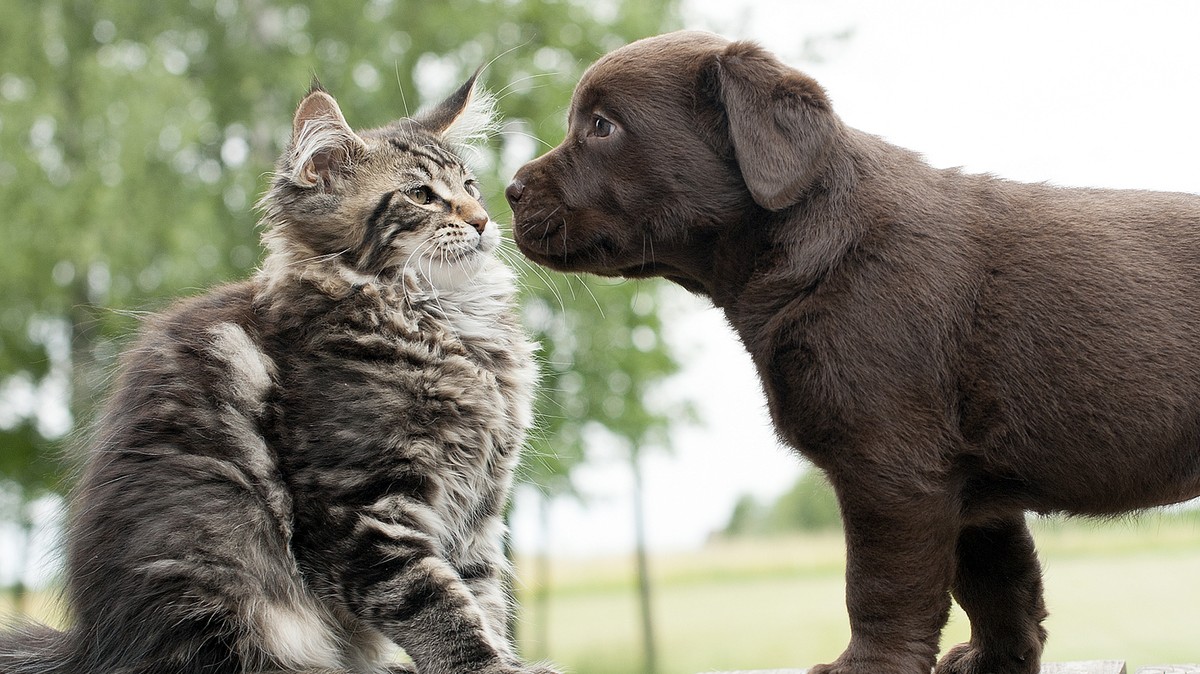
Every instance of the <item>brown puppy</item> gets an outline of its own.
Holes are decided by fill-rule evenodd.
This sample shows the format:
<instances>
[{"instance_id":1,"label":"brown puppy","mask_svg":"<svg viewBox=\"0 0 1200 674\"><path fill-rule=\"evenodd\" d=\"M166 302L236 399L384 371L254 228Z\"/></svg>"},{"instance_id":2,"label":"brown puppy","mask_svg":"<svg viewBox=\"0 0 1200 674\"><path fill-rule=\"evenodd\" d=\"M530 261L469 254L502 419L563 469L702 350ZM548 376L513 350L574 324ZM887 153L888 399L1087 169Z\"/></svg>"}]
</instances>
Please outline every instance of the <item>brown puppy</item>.
<instances>
[{"instance_id":1,"label":"brown puppy","mask_svg":"<svg viewBox=\"0 0 1200 674\"><path fill-rule=\"evenodd\" d=\"M522 168L508 189L517 243L528 256L555 269L634 277L661 275L710 298L726 314L757 366L779 434L827 473L838 493L845 524L850 645L834 664L817 667L813 673L929 673L953 595L972 620L972 640L951 650L936 666L941 674L1037 673L1045 635L1040 569L1025 521L1025 511L1105 515L1184 500L1200 494L1200 197L1184 194L1054 188L930 168L917 155L841 124L819 84L752 44L687 31L644 40L610 53L586 72L572 99L568 136L560 146Z\"/></svg>"}]
</instances>

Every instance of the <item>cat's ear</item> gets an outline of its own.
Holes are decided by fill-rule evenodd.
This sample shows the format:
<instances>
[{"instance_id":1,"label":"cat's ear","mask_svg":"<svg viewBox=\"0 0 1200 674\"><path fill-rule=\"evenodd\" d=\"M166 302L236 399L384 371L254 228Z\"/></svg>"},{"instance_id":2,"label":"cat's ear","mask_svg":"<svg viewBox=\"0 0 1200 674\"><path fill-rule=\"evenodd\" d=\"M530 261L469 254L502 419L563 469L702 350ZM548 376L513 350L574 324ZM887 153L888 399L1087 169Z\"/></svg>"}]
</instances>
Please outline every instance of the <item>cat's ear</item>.
<instances>
[{"instance_id":1,"label":"cat's ear","mask_svg":"<svg viewBox=\"0 0 1200 674\"><path fill-rule=\"evenodd\" d=\"M488 92L477 86L480 67L471 77L446 99L432 108L418 115L413 119L426 129L439 136L446 142L453 145L469 145L476 142L485 141L497 130L496 99Z\"/></svg>"},{"instance_id":2,"label":"cat's ear","mask_svg":"<svg viewBox=\"0 0 1200 674\"><path fill-rule=\"evenodd\" d=\"M331 186L336 178L361 157L367 145L348 125L335 99L325 91L314 81L312 88L300 104L294 117L291 147L290 177L293 182L304 187Z\"/></svg>"}]
</instances>

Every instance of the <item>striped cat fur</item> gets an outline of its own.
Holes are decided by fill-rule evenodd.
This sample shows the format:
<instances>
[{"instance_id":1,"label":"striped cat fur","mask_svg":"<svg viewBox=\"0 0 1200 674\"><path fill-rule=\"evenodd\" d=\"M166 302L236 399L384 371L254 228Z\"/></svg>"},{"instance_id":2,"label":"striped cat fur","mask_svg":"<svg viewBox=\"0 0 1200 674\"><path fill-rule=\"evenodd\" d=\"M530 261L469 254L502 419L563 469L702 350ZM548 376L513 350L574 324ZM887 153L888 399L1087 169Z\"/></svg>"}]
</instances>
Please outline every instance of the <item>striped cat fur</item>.
<instances>
[{"instance_id":1,"label":"striped cat fur","mask_svg":"<svg viewBox=\"0 0 1200 674\"><path fill-rule=\"evenodd\" d=\"M252 672L358 673L414 670L423 674L552 674L550 667L522 664L509 641L502 511L531 414L536 374L531 345L514 314L514 274L492 255L500 236L486 212L459 143L487 130L494 106L472 78L445 101L422 114L362 133L349 128L334 98L315 85L295 114L292 137L263 201L266 258L255 277L181 302L145 324L135 344L122 357L116 385L91 442L87 467L72 501L65 591L72 618L65 632L27 624L0 635L0 674L240 674ZM394 664L398 644L413 664Z\"/></svg>"}]
</instances>

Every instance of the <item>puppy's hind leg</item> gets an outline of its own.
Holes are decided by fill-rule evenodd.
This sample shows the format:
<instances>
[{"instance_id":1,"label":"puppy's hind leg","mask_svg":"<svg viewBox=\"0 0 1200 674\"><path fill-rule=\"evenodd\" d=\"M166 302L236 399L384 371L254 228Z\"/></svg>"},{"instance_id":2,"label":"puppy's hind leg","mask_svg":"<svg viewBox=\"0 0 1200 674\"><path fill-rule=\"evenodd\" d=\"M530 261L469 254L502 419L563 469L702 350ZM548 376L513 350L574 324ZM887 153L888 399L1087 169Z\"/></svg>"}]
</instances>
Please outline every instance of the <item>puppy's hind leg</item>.
<instances>
[{"instance_id":1,"label":"puppy's hind leg","mask_svg":"<svg viewBox=\"0 0 1200 674\"><path fill-rule=\"evenodd\" d=\"M935 674L982 674L990 672L1003 672L1007 674L1035 674L1039 671L1041 654L1046 635L1042 622L1047 614L1043 600L1041 571L1033 540L1021 514L1001 522L967 527L960 532L957 549L957 568L952 590L953 596L968 615L971 625L971 641L952 648L937 665Z\"/></svg>"}]
</instances>

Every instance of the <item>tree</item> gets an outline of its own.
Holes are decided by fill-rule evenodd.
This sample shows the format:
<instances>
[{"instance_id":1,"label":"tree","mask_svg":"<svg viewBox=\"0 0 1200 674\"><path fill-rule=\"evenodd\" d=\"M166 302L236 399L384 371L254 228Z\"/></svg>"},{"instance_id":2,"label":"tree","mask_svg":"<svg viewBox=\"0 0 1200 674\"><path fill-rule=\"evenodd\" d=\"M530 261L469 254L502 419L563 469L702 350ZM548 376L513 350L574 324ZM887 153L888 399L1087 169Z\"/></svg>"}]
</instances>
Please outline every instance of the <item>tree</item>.
<instances>
[{"instance_id":1,"label":"tree","mask_svg":"<svg viewBox=\"0 0 1200 674\"><path fill-rule=\"evenodd\" d=\"M731 537L786 533L801 531L806 532L837 530L841 527L840 511L836 495L824 474L818 469L810 467L796 481L793 486L766 507L749 495L743 496L736 502L728 523L721 534Z\"/></svg>"},{"instance_id":2,"label":"tree","mask_svg":"<svg viewBox=\"0 0 1200 674\"><path fill-rule=\"evenodd\" d=\"M595 10L576 2L372 0L361 5L273 0L197 0L153 4L130 0L13 0L0 10L0 233L7 246L6 293L0 294L0 480L27 499L66 488L72 420L88 418L124 341L136 328L139 314L164 306L171 298L250 273L260 257L252 205L287 134L292 110L315 74L336 97L353 126L384 124L449 91L481 63L488 63L483 79L498 94L506 125L480 166L495 220L507 221L501 194L508 177L544 143L562 137L569 93L583 68L604 51L660 30L674 19L675 1L614 0ZM545 394L538 404L540 425L522 475L554 494L569 490L569 470L586 456L583 428L591 422L638 443L668 420L643 406L640 388L673 369L652 316L635 307L634 298L654 295L654 286L568 278L524 266L529 323L543 345Z\"/></svg>"},{"instance_id":3,"label":"tree","mask_svg":"<svg viewBox=\"0 0 1200 674\"><path fill-rule=\"evenodd\" d=\"M766 529L773 532L838 530L841 526L840 512L837 499L832 487L822 471L812 467L801 474L792 488L778 498L767 515Z\"/></svg>"},{"instance_id":4,"label":"tree","mask_svg":"<svg viewBox=\"0 0 1200 674\"><path fill-rule=\"evenodd\" d=\"M528 323L538 325L540 316L547 321L540 332L545 363L540 404L543 420L527 454L527 481L540 487L547 499L559 494L574 494L569 467L585 459L588 447L595 443L612 443L625 449L634 477L634 498L637 582L646 672L656 670L650 583L641 504L643 500L640 466L641 453L652 448L668 448L670 423L692 417L689 406L656 401L658 383L678 370L678 364L660 340L662 327L657 308L662 282L618 282L582 277L573 279L571 288L579 288L574 298L562 298L563 306L583 302L583 306L568 312L549 312L546 298L527 302L527 310L535 316ZM544 594L534 596L538 607L537 624L544 625L548 618ZM546 589L547 560L538 561L542 574L536 588Z\"/></svg>"}]
</instances>

